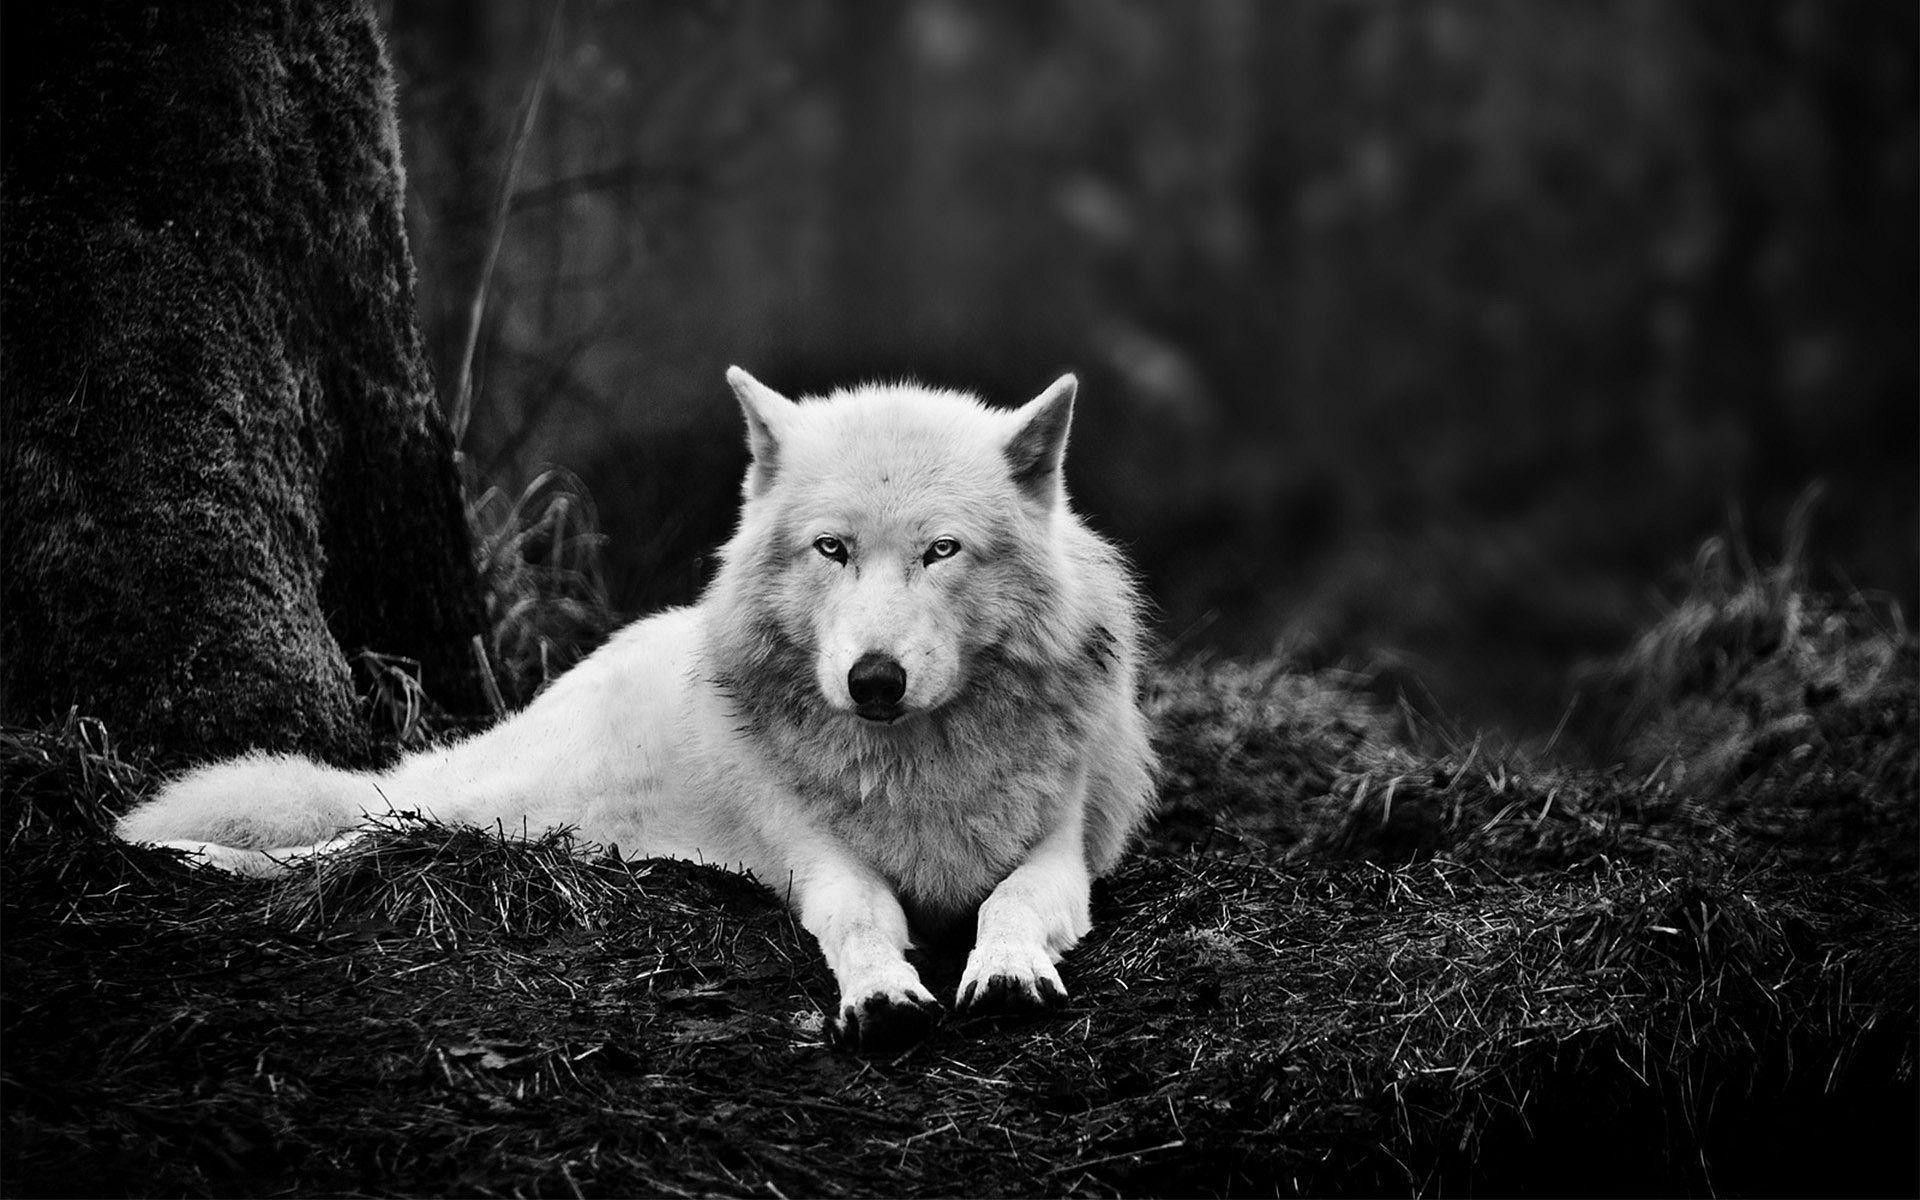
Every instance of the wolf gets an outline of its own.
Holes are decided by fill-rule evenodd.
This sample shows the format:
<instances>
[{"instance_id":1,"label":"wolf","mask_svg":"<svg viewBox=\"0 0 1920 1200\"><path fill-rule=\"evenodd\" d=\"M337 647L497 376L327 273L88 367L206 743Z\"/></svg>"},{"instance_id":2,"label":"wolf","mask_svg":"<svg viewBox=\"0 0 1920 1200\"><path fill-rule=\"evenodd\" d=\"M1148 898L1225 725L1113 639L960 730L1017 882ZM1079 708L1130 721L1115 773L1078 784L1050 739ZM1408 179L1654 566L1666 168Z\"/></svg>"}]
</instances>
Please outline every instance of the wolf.
<instances>
[{"instance_id":1,"label":"wolf","mask_svg":"<svg viewBox=\"0 0 1920 1200\"><path fill-rule=\"evenodd\" d=\"M340 770L299 757L258 753L189 771L118 822L121 838L183 848L229 870L268 875L347 837L369 817L412 811L446 822L519 830L570 826L586 841L743 870L782 895L819 945L841 993L830 1031L857 1050L897 1049L923 1038L944 1011L906 956L914 936L975 926L954 1006L961 1011L1033 1011L1065 1002L1057 962L1090 929L1089 884L1119 860L1153 801L1154 758L1140 702L1142 602L1124 557L1070 509L1062 472L1078 381L1067 374L1019 409L992 408L970 395L913 385L868 385L792 401L735 366L726 375L744 413L750 457L737 526L700 601L631 623L517 714L464 741L412 754L380 773Z\"/></svg>"}]
</instances>

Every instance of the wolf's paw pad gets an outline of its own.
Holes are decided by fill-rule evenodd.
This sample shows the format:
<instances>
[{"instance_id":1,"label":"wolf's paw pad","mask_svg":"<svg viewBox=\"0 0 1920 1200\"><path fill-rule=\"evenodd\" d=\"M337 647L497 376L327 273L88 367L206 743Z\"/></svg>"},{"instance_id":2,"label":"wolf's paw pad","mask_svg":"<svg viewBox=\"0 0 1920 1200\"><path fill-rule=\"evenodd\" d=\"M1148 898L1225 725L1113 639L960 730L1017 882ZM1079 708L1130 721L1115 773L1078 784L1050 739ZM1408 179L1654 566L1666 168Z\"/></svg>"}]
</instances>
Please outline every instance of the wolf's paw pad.
<instances>
[{"instance_id":1,"label":"wolf's paw pad","mask_svg":"<svg viewBox=\"0 0 1920 1200\"><path fill-rule=\"evenodd\" d=\"M878 992L856 1001L843 1004L833 1028L834 1041L850 1049L867 1054L886 1054L905 1050L925 1039L943 1015L942 1007L928 994L896 996Z\"/></svg>"}]
</instances>

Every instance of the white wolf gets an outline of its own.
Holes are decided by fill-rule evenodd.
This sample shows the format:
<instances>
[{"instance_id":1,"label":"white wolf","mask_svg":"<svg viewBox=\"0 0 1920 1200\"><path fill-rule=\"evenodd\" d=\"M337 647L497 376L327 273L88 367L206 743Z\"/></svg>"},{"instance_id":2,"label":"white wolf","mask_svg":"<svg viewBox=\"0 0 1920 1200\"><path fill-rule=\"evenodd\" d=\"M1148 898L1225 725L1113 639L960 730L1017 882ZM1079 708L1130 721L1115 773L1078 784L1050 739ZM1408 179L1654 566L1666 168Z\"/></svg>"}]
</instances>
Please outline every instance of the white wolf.
<instances>
[{"instance_id":1,"label":"white wolf","mask_svg":"<svg viewBox=\"0 0 1920 1200\"><path fill-rule=\"evenodd\" d=\"M292 756L253 755L188 772L120 821L122 838L183 846L230 870L270 873L375 815L414 810L444 821L518 829L570 825L590 841L746 870L785 896L819 944L841 990L835 1032L858 1047L900 1046L923 1035L941 1010L905 957L911 934L978 918L956 1005L976 1009L1054 1006L1065 997L1055 963L1089 928L1089 880L1113 866L1151 805L1153 760L1137 692L1140 606L1122 557L1069 510L1061 473L1077 381L1069 374L1017 411L991 409L969 396L912 386L866 386L794 403L735 367L727 376L745 412L751 455L738 527L702 600L631 624L514 717L469 740L408 756L387 772L351 773Z\"/></svg>"}]
</instances>

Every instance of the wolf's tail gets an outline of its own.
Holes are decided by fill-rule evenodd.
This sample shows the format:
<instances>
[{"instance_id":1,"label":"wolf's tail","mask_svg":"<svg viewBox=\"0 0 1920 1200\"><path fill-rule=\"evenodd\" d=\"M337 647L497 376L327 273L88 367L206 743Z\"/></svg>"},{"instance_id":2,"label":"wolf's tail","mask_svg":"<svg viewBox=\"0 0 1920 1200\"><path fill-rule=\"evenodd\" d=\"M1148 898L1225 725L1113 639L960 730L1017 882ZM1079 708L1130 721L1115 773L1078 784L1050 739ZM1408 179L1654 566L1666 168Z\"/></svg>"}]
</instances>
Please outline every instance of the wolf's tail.
<instances>
[{"instance_id":1,"label":"wolf's tail","mask_svg":"<svg viewBox=\"0 0 1920 1200\"><path fill-rule=\"evenodd\" d=\"M358 824L367 813L388 811L374 776L327 767L299 756L254 754L196 769L167 783L154 798L124 815L115 828L122 840L202 848L214 864L258 874L266 869L252 860L316 846ZM220 849L241 853L221 855Z\"/></svg>"}]
</instances>

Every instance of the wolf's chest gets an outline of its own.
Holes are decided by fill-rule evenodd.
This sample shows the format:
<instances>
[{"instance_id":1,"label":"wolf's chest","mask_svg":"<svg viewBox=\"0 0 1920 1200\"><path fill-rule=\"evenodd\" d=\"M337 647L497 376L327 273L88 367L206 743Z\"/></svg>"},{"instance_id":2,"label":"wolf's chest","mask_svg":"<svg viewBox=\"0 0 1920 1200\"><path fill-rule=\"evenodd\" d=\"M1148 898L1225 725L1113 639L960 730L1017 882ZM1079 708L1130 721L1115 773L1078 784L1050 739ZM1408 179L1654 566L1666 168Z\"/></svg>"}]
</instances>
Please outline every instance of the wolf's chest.
<instances>
[{"instance_id":1,"label":"wolf's chest","mask_svg":"<svg viewBox=\"0 0 1920 1200\"><path fill-rule=\"evenodd\" d=\"M865 861L887 877L910 907L954 916L970 911L1023 859L1042 834L1051 802L1057 802L1058 786L1032 772L975 773L950 771L938 773L870 764L842 782L831 808L833 830Z\"/></svg>"}]
</instances>

